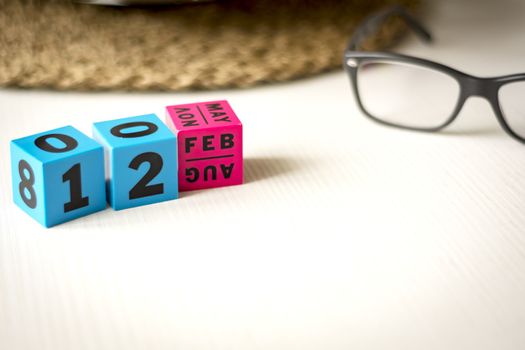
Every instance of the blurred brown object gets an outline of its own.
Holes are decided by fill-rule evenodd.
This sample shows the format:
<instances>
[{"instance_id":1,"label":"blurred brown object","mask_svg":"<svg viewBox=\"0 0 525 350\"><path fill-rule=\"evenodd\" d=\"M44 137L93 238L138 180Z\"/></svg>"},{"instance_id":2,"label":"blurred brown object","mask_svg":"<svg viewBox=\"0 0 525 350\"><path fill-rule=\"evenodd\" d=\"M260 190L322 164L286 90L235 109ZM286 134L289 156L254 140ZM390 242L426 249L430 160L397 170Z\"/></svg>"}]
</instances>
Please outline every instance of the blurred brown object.
<instances>
[{"instance_id":1,"label":"blurred brown object","mask_svg":"<svg viewBox=\"0 0 525 350\"><path fill-rule=\"evenodd\" d=\"M224 87L245 87L261 83L284 81L312 75L340 67L343 49L355 26L368 14L388 4L399 3L413 7L418 0L362 0L346 1L328 0L322 1L276 0L244 1L240 0L222 1L197 5L146 7L129 7L95 6L60 0L22 1L0 0L0 85L15 87L44 87L56 89L93 90L163 90L214 89ZM372 47L384 47L397 37L402 27L394 21L372 43Z\"/></svg>"}]
</instances>

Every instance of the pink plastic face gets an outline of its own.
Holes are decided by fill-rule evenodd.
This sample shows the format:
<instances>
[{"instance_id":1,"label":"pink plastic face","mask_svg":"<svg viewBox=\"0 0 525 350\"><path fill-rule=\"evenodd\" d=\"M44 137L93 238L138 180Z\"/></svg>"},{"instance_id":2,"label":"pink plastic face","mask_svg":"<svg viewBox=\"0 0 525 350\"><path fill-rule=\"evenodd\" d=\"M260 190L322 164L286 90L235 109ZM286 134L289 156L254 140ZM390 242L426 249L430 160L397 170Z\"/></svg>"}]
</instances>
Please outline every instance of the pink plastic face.
<instances>
[{"instance_id":1,"label":"pink plastic face","mask_svg":"<svg viewBox=\"0 0 525 350\"><path fill-rule=\"evenodd\" d=\"M242 184L243 178L242 131L242 124L231 108L228 102L224 100L171 106L166 107L166 122L177 136L178 143L179 191L185 191Z\"/></svg>"}]
</instances>

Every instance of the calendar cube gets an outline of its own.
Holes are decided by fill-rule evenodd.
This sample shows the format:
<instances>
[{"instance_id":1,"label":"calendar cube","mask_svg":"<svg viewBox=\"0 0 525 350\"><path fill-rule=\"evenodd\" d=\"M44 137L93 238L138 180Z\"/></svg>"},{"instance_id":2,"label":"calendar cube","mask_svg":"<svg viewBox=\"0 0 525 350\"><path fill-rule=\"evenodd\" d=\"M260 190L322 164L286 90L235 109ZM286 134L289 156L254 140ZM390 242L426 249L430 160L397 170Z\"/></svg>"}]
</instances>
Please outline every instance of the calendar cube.
<instances>
[{"instance_id":1,"label":"calendar cube","mask_svg":"<svg viewBox=\"0 0 525 350\"><path fill-rule=\"evenodd\" d=\"M177 138L155 114L134 117L95 123L93 127L93 137L104 146L104 152L106 163L106 171L108 200L112 208L117 210L149 204L178 198L177 163Z\"/></svg>"},{"instance_id":2,"label":"calendar cube","mask_svg":"<svg viewBox=\"0 0 525 350\"><path fill-rule=\"evenodd\" d=\"M176 133L179 147L179 182L181 191L185 191L217 187L241 184L243 179L242 130L242 125L227 101L205 102L170 106L166 107L166 120L169 127Z\"/></svg>"},{"instance_id":3,"label":"calendar cube","mask_svg":"<svg viewBox=\"0 0 525 350\"><path fill-rule=\"evenodd\" d=\"M44 226L50 227L106 208L105 195L104 166L103 149L99 144L71 126L60 128L10 141L13 199L18 206Z\"/></svg>"}]
</instances>

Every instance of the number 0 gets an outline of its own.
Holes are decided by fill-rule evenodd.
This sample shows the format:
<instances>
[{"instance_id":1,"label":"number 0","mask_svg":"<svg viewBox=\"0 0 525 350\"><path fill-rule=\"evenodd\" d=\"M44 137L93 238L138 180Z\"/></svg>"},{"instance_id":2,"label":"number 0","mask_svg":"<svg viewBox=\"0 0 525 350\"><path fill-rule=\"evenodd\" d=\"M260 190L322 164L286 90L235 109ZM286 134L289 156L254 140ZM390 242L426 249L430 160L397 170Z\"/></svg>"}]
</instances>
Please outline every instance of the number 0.
<instances>
[{"instance_id":1,"label":"number 0","mask_svg":"<svg viewBox=\"0 0 525 350\"><path fill-rule=\"evenodd\" d=\"M154 123L143 121L137 122L131 122L118 125L113 127L109 132L114 136L122 138L135 138L149 135L154 133L158 130L158 126ZM145 129L140 131L130 132L125 132L123 131L130 128L134 128L137 127L144 127Z\"/></svg>"}]
</instances>

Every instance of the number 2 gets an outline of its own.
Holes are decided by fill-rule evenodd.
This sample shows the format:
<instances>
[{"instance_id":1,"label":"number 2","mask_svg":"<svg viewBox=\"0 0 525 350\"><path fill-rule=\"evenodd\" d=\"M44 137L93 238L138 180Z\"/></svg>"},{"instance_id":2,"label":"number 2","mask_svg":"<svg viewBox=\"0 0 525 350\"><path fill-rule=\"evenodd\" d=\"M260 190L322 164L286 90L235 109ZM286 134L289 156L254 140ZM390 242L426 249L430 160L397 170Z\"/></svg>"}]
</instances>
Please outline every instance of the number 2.
<instances>
[{"instance_id":1,"label":"number 2","mask_svg":"<svg viewBox=\"0 0 525 350\"><path fill-rule=\"evenodd\" d=\"M136 170L138 170L141 164L147 162L150 166L146 173L129 192L129 199L135 199L164 193L164 187L163 183L151 185L148 184L161 172L163 165L163 159L159 154L152 152L147 152L138 155L130 161L129 168Z\"/></svg>"}]
</instances>

